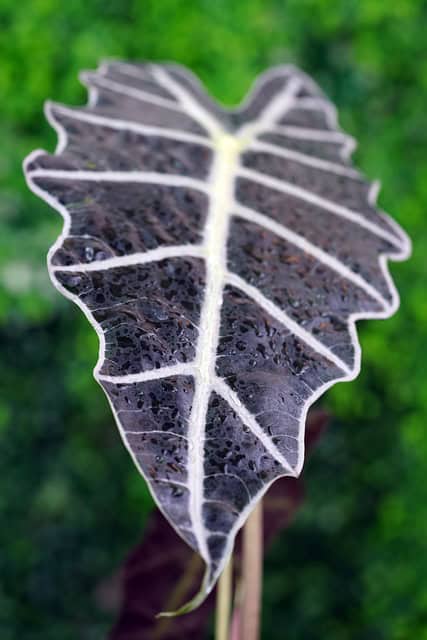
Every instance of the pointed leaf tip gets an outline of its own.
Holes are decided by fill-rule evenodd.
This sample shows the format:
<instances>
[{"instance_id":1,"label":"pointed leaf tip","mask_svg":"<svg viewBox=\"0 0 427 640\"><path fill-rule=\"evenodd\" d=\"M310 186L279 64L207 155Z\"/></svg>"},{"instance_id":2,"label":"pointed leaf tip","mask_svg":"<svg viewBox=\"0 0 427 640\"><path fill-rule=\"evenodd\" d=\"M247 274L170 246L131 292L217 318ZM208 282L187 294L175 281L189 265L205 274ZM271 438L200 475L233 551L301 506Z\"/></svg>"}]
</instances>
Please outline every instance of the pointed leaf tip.
<instances>
[{"instance_id":1,"label":"pointed leaf tip","mask_svg":"<svg viewBox=\"0 0 427 640\"><path fill-rule=\"evenodd\" d=\"M241 107L230 111L217 105L190 72L176 65L131 64L111 61L83 77L91 95L88 106L80 108L49 104L47 116L59 135L56 155L32 153L24 166L30 188L64 216L64 229L49 253L49 271L55 286L81 308L99 335L100 355L94 373L108 397L122 438L163 513L182 538L208 562L208 575L216 577L240 527L272 482L282 475L296 476L303 465L305 416L310 405L335 382L354 378L360 369L360 349L354 323L360 318L389 317L398 307L398 297L387 268L387 259L404 259L409 253L410 242L396 223L376 209L373 186L348 163L352 142L337 126L335 108L309 77L292 67L278 67L262 75ZM184 607L161 615L180 615L200 605L215 580L206 576L200 592Z\"/></svg>"}]
</instances>

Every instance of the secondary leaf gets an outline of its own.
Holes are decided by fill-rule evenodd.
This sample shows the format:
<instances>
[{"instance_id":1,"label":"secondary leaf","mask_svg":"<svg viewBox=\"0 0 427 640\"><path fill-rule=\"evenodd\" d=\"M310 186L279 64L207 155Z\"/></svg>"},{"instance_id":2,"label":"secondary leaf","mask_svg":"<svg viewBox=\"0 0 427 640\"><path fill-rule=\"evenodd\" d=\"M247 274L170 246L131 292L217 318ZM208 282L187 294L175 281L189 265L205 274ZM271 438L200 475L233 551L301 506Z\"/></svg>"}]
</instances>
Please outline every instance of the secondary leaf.
<instances>
[{"instance_id":1,"label":"secondary leaf","mask_svg":"<svg viewBox=\"0 0 427 640\"><path fill-rule=\"evenodd\" d=\"M110 63L82 77L90 92L88 106L74 109L47 103L47 117L58 133L59 143L54 157L40 151L31 154L24 165L30 187L64 216L64 231L49 252L49 270L57 288L80 306L100 336L100 356L94 373L107 395L126 446L149 485L157 504L184 540L201 555L207 567L202 589L187 609L196 606L212 588L231 551L236 534L253 507L278 476L298 476L303 464L304 424L308 408L334 381L354 379L360 369L360 351L355 329L356 319L391 316L399 302L386 266L387 259L401 260L409 254L409 240L393 221L375 207L377 185L366 182L348 161L354 142L338 129L334 108L308 76L287 65L263 74L242 106L228 111L213 102L190 72L176 65Z\"/></svg>"}]
</instances>

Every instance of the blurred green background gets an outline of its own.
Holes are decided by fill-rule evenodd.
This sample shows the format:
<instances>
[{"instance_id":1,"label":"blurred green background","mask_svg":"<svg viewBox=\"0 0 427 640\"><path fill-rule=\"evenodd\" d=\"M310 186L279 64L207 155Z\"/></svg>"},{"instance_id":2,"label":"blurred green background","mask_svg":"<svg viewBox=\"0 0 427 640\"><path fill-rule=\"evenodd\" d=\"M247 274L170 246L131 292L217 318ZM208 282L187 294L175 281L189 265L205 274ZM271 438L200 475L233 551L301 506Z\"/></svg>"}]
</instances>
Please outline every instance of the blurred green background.
<instances>
[{"instance_id":1,"label":"blurred green background","mask_svg":"<svg viewBox=\"0 0 427 640\"><path fill-rule=\"evenodd\" d=\"M73 0L69 2L0 0L0 334L2 363L0 413L0 639L105 639L113 617L104 586L142 534L152 503L142 481L121 444L103 394L90 374L97 356L96 338L80 311L54 291L46 275L45 254L61 229L60 216L28 191L22 178L21 161L37 146L52 151L56 141L41 112L45 97L75 105L85 103L85 91L76 79L79 69L92 68L105 56L132 59L176 60L192 68L217 98L230 105L240 100L256 74L273 64L292 61L313 75L340 108L342 127L361 141L355 160L368 176L382 179L381 205L404 226L415 242L410 262L391 265L403 306L393 319L359 324L364 356L362 374L355 382L336 386L323 401L336 418L306 468L307 499L292 527L282 535L266 559L263 638L276 640L386 640L427 639L427 495L426 366L427 300L425 289L427 238L426 210L427 206L427 3L415 0L331 2L327 0L148 0Z\"/></svg>"}]
</instances>

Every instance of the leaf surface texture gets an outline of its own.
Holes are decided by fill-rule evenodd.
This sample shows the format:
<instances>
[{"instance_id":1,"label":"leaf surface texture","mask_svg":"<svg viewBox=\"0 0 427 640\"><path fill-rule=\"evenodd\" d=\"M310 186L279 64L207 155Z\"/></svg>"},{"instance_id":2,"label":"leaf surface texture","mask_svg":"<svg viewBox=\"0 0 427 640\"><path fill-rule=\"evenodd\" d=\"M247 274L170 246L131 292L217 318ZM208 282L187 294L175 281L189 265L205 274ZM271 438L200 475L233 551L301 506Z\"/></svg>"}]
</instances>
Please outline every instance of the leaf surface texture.
<instances>
[{"instance_id":1,"label":"leaf surface texture","mask_svg":"<svg viewBox=\"0 0 427 640\"><path fill-rule=\"evenodd\" d=\"M386 267L387 259L401 260L409 254L409 242L402 230L376 206L377 184L366 181L348 160L355 143L338 128L334 107L309 77L292 66L277 67L262 75L241 107L227 110L211 100L196 78L180 66L110 62L82 77L89 90L89 105L76 109L48 103L45 111L60 140L54 156L37 150L26 159L26 173L31 188L64 216L64 230L49 253L49 269L56 287L80 306L100 336L100 356L94 373L107 395L124 441L164 515L187 543L202 556L207 568L203 587L189 607L195 606L211 590L231 551L236 534L254 506L275 479L282 475L297 476L302 468L305 418L309 407L334 381L354 379L360 369L360 351L355 329L356 319L391 316L399 300Z\"/></svg>"}]
</instances>

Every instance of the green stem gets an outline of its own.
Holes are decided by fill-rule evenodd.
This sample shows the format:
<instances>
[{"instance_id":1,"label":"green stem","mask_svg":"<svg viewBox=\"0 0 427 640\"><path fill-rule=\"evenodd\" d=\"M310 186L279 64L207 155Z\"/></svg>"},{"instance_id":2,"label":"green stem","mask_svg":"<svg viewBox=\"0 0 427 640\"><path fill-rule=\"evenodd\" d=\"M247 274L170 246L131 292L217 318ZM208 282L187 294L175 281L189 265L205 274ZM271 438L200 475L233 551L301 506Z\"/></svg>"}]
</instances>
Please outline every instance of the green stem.
<instances>
[{"instance_id":1,"label":"green stem","mask_svg":"<svg viewBox=\"0 0 427 640\"><path fill-rule=\"evenodd\" d=\"M233 564L231 556L224 569L219 579L217 589L216 609L215 632L215 640L229 640L229 634L232 594L232 568Z\"/></svg>"},{"instance_id":2,"label":"green stem","mask_svg":"<svg viewBox=\"0 0 427 640\"><path fill-rule=\"evenodd\" d=\"M239 622L240 640L259 640L260 621L261 611L262 577L263 567L263 513L262 502L260 500L249 517L243 529L243 545L242 574L243 590L242 597L241 614Z\"/></svg>"}]
</instances>

